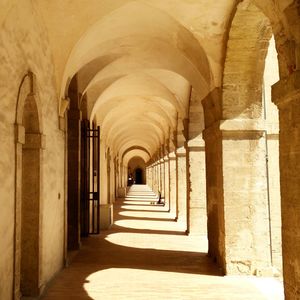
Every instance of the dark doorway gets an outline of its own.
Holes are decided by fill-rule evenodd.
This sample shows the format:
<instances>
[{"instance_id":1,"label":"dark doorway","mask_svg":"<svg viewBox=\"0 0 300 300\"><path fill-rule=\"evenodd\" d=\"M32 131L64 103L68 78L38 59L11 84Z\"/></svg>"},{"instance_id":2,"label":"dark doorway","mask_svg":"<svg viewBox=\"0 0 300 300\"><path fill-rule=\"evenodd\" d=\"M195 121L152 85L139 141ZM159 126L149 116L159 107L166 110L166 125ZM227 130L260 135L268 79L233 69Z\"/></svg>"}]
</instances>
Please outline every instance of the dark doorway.
<instances>
[{"instance_id":1,"label":"dark doorway","mask_svg":"<svg viewBox=\"0 0 300 300\"><path fill-rule=\"evenodd\" d=\"M138 167L135 171L135 183L138 184L143 184L143 170L139 168Z\"/></svg>"}]
</instances>

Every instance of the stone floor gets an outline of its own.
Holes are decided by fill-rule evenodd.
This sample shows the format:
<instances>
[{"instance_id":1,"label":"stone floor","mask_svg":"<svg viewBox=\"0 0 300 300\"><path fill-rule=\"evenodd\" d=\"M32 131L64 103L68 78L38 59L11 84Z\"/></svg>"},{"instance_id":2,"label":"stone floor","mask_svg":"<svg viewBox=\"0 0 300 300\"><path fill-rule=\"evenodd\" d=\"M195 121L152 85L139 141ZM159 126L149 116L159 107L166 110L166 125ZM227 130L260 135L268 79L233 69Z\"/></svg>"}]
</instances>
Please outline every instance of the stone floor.
<instances>
[{"instance_id":1,"label":"stone floor","mask_svg":"<svg viewBox=\"0 0 300 300\"><path fill-rule=\"evenodd\" d=\"M70 266L62 271L56 278L46 292L43 300L112 299L192 299L234 300L241 299L258 300L263 299L276 300L283 299L282 283L272 278L240 277L223 277L217 267L207 256L207 241L205 237L193 236L186 236L182 224L174 221L174 216L168 212L168 207L159 206L155 204L155 195L145 186L132 186L126 200L118 200L114 205L115 223L109 231L102 231L100 235L90 237L83 241L82 249L74 259Z\"/></svg>"}]
</instances>

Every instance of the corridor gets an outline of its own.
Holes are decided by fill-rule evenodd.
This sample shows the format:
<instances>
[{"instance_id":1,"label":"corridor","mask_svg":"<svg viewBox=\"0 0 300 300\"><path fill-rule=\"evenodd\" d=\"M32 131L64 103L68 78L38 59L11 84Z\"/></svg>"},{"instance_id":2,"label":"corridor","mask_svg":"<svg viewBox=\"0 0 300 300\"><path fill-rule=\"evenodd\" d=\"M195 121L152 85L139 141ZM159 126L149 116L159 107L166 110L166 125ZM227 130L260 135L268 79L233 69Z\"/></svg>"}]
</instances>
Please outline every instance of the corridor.
<instances>
[{"instance_id":1,"label":"corridor","mask_svg":"<svg viewBox=\"0 0 300 300\"><path fill-rule=\"evenodd\" d=\"M215 264L207 256L207 242L205 237L197 236L185 236L184 231L184 224L174 221L174 215L168 212L168 206L156 205L157 197L146 185L133 185L124 200L119 199L114 205L114 214L115 222L111 229L83 240L82 247L69 266L60 273L52 283L42 299L46 300L87 299L203 299L224 300L247 299L255 300L266 299L275 300L283 299L283 291L280 282L271 278L222 276Z\"/></svg>"}]
</instances>

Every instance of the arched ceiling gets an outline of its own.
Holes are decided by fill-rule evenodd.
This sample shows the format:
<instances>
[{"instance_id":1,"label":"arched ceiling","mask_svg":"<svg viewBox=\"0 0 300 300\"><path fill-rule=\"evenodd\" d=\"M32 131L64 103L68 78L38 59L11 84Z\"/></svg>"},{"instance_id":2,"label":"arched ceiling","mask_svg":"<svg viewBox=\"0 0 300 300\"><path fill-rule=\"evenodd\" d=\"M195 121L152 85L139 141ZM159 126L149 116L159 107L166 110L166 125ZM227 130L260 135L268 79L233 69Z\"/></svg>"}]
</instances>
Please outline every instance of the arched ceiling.
<instances>
[{"instance_id":1,"label":"arched ceiling","mask_svg":"<svg viewBox=\"0 0 300 300\"><path fill-rule=\"evenodd\" d=\"M139 153L146 162L165 142L169 137L169 132L175 131L177 127L177 120L188 118L191 87L193 86L201 98L205 97L215 85L209 61L203 48L193 33L170 15L160 9L149 5L141 1L129 1L101 18L87 29L73 48L65 68L61 94L67 95L69 83L76 76L79 93L87 99L88 106L87 110L90 120L95 120L101 128L101 140L112 149L114 154L119 155L131 147L140 146L147 150L135 149L125 154L127 158L131 153Z\"/></svg>"},{"instance_id":2,"label":"arched ceiling","mask_svg":"<svg viewBox=\"0 0 300 300\"><path fill-rule=\"evenodd\" d=\"M129 148L137 146L142 147L147 150L136 149L129 152L140 153L146 161L169 139L169 133L176 131L178 120L188 119L191 91L192 87L201 100L216 87L220 85L223 54L223 44L231 14L236 1L232 0L221 0L216 3L198 0L183 1L179 0L90 0L88 5L78 0L72 1L72 6L57 0L39 2L40 6L45 16L55 10L57 18L51 18L51 25L49 18L45 18L48 23L50 40L55 38L54 52L60 53L54 57L61 98L67 97L69 84L75 76L77 81L78 93L87 99L87 110L90 120L95 120L101 128L101 141L111 148L114 155L123 155ZM57 8L64 11L62 24ZM60 43L61 29L65 40Z\"/></svg>"},{"instance_id":3,"label":"arched ceiling","mask_svg":"<svg viewBox=\"0 0 300 300\"><path fill-rule=\"evenodd\" d=\"M125 154L125 155L123 159L123 163L126 167L132 158L133 159L134 157L138 157L142 158L144 162L147 162L150 158L149 153L148 155L145 151L137 149L134 149Z\"/></svg>"},{"instance_id":4,"label":"arched ceiling","mask_svg":"<svg viewBox=\"0 0 300 300\"><path fill-rule=\"evenodd\" d=\"M37 0L37 5L42 14L45 23L48 29L48 36L53 54L56 73L56 79L59 91L63 85L62 79L66 64L71 53L75 55L74 49L80 39L98 45L104 41L118 39L121 34L128 35L128 32L133 32L136 36L140 33L144 36L157 36L157 30L161 31L159 38L165 34L173 44L177 43L183 52L190 53L191 46L187 46L187 32L191 33L190 37L200 43L208 57L214 78L216 87L220 85L221 79L219 72L222 61L222 48L232 12L236 4L235 0L206 1L202 0L190 0L186 1L178 0L93 0L86 1L78 0L67 1L54 0ZM91 32L90 39L86 37L88 30L94 27L95 31ZM115 59L113 52L109 53L106 60ZM98 29L103 27L102 32L109 33L100 37ZM0 0L6 2L18 2L15 0ZM86 44L86 48L91 48Z\"/></svg>"},{"instance_id":5,"label":"arched ceiling","mask_svg":"<svg viewBox=\"0 0 300 300\"><path fill-rule=\"evenodd\" d=\"M145 148L151 157L169 137L169 132L175 132L178 120L184 120L189 117L190 94L192 87L200 102L209 93L222 85L227 40L233 32L230 28L234 27L236 19L232 20L236 10L240 11L239 1L233 0L208 1L204 0L74 0L70 1L52 0L36 0L34 4L46 26L55 68L57 89L60 99L67 97L70 82L76 78L79 95L83 96L87 103L87 112L90 119L96 121L101 127L101 138L115 155L120 155L131 147L138 146ZM274 33L279 35L288 22L279 13L290 4L291 0L252 0L265 15L271 19L271 24L282 24L274 28ZM0 25L10 9L19 3L15 0L0 0L3 9L0 13ZM247 6L250 0L244 0L241 6ZM240 23L246 22L241 13ZM246 25L239 34L243 36Z\"/></svg>"}]
</instances>

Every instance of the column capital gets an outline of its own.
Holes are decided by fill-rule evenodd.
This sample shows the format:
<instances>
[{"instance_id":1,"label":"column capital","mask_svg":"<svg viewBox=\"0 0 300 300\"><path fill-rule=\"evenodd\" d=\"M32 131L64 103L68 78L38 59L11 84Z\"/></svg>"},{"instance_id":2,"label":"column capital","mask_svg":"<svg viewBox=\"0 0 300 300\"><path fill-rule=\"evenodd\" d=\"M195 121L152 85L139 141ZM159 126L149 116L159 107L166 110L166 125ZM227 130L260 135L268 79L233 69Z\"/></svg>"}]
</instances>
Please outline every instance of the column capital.
<instances>
[{"instance_id":1,"label":"column capital","mask_svg":"<svg viewBox=\"0 0 300 300\"><path fill-rule=\"evenodd\" d=\"M168 156L169 160L175 160L176 158L176 154L173 152L169 153Z\"/></svg>"},{"instance_id":2,"label":"column capital","mask_svg":"<svg viewBox=\"0 0 300 300\"><path fill-rule=\"evenodd\" d=\"M176 152L176 156L178 157L182 157L186 156L186 148L185 147L181 147L177 149Z\"/></svg>"},{"instance_id":3,"label":"column capital","mask_svg":"<svg viewBox=\"0 0 300 300\"><path fill-rule=\"evenodd\" d=\"M63 132L67 131L66 130L66 118L64 117L59 116L59 129Z\"/></svg>"},{"instance_id":4,"label":"column capital","mask_svg":"<svg viewBox=\"0 0 300 300\"><path fill-rule=\"evenodd\" d=\"M188 150L191 151L191 150L194 151L201 151L205 149L205 142L202 137L200 138L199 138L188 141L187 146Z\"/></svg>"},{"instance_id":5,"label":"column capital","mask_svg":"<svg viewBox=\"0 0 300 300\"><path fill-rule=\"evenodd\" d=\"M284 106L291 102L296 101L300 101L300 70L297 70L297 71L293 73L287 77L280 80L272 86L272 101L277 105L279 109Z\"/></svg>"},{"instance_id":6,"label":"column capital","mask_svg":"<svg viewBox=\"0 0 300 300\"><path fill-rule=\"evenodd\" d=\"M266 121L262 119L233 119L231 120L221 120L217 121L203 131L203 136L204 140L212 138L221 137L225 139L227 138L242 139L260 138L266 130Z\"/></svg>"}]
</instances>

